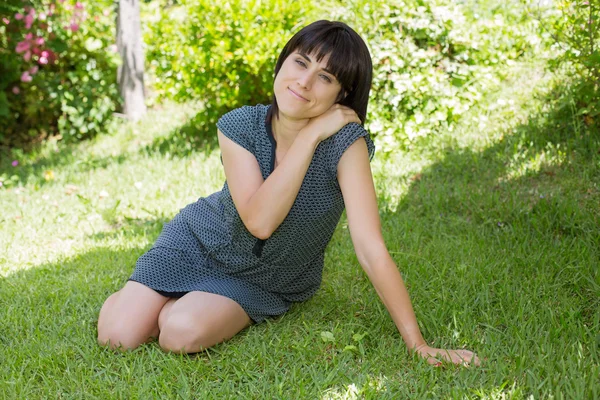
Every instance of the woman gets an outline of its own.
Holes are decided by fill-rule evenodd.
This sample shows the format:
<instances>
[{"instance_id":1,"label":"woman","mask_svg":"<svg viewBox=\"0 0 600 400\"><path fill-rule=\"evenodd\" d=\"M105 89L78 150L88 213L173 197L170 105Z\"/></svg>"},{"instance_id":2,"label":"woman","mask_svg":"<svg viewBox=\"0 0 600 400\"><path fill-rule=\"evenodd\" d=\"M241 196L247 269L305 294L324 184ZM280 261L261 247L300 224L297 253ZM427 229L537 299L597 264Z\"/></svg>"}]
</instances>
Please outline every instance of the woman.
<instances>
[{"instance_id":1,"label":"woman","mask_svg":"<svg viewBox=\"0 0 600 400\"><path fill-rule=\"evenodd\" d=\"M300 30L284 47L276 64L273 104L241 107L226 114L218 122L218 136L226 179L222 190L185 207L163 230L153 248L138 260L134 273L122 289L108 298L101 309L98 324L98 339L100 344L130 349L156 337L164 350L183 353L197 352L230 338L251 324L285 313L293 302L301 302L311 297L320 286L324 252L345 206L352 239L358 259L393 319L409 350L416 351L432 364L444 359L457 363L478 363L476 356L468 350L442 350L429 347L422 337L404 283L383 242L375 191L369 163L374 153L374 145L362 125L365 121L372 76L372 63L367 47L358 34L342 22L317 21Z\"/></svg>"}]
</instances>

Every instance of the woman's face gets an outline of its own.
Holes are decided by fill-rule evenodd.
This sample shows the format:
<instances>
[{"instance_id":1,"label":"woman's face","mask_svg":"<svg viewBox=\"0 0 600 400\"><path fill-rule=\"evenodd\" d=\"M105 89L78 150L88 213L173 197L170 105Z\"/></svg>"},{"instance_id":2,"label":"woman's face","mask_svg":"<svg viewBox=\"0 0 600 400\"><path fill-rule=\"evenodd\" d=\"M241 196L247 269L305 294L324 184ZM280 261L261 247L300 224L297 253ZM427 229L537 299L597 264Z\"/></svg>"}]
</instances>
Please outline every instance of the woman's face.
<instances>
[{"instance_id":1,"label":"woman's face","mask_svg":"<svg viewBox=\"0 0 600 400\"><path fill-rule=\"evenodd\" d=\"M325 56L319 63L315 54L302 54L296 51L286 58L274 81L274 92L280 113L291 119L300 119L313 118L322 114L333 105L341 89L341 85L332 73L327 70L327 62L330 56Z\"/></svg>"}]
</instances>

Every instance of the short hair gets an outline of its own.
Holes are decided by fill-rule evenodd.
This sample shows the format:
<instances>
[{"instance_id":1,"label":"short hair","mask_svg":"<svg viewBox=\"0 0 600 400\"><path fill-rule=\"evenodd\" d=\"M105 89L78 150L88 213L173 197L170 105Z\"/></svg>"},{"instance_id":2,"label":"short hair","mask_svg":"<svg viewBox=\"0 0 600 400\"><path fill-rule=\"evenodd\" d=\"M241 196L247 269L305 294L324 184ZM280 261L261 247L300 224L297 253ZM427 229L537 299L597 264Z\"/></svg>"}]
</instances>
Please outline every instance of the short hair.
<instances>
[{"instance_id":1,"label":"short hair","mask_svg":"<svg viewBox=\"0 0 600 400\"><path fill-rule=\"evenodd\" d=\"M274 77L276 77L283 63L292 52L297 51L307 54L315 53L319 63L325 56L329 55L327 68L341 84L342 89L335 102L355 110L362 124L365 123L370 90L372 82L372 60L368 49L362 38L351 28L347 24L337 21L320 20L307 25L295 34L282 49L275 67ZM280 116L275 94L273 94L272 106L267 115L267 122L271 122L273 115Z\"/></svg>"}]
</instances>

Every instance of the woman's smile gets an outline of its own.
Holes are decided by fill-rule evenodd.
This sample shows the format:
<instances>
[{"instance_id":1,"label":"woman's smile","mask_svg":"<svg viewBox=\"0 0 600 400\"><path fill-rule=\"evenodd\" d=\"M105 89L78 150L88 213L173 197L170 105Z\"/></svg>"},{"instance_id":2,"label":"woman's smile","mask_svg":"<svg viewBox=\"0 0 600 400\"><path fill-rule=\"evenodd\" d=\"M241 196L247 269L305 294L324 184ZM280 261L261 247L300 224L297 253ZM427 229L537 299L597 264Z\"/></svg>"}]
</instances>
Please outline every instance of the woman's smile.
<instances>
[{"instance_id":1,"label":"woman's smile","mask_svg":"<svg viewBox=\"0 0 600 400\"><path fill-rule=\"evenodd\" d=\"M308 102L309 100L305 98L298 93L293 90L292 89L288 87L288 91L292 94L292 96L304 102Z\"/></svg>"}]
</instances>

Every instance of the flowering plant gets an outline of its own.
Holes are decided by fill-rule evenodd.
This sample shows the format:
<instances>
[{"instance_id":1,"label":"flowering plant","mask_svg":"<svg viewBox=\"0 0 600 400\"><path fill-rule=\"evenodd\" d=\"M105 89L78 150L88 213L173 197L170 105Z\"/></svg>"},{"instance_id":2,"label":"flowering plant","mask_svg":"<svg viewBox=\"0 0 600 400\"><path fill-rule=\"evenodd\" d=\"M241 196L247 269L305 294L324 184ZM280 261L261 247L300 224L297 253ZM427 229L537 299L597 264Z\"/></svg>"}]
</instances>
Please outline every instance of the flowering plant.
<instances>
[{"instance_id":1,"label":"flowering plant","mask_svg":"<svg viewBox=\"0 0 600 400\"><path fill-rule=\"evenodd\" d=\"M5 128L0 134L0 144L13 146L51 135L60 134L64 139L79 138L95 134L114 110L118 99L115 79L117 58L112 47L114 43L114 10L111 2L103 1L88 4L81 1L49 0L23 1L13 0L7 5L0 7L0 62L0 122Z\"/></svg>"}]
</instances>

